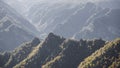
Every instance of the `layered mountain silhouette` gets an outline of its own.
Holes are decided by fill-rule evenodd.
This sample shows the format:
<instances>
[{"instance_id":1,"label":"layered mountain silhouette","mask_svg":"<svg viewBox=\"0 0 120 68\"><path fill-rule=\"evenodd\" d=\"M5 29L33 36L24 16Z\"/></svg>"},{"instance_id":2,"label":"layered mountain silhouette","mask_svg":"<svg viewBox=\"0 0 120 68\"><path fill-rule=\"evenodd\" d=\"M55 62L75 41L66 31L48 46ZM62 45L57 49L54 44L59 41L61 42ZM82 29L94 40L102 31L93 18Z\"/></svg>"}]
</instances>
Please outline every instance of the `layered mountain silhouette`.
<instances>
[{"instance_id":1,"label":"layered mountain silhouette","mask_svg":"<svg viewBox=\"0 0 120 68\"><path fill-rule=\"evenodd\" d=\"M19 47L14 50L15 51L2 53L1 52L0 57L4 57L5 58L1 59L0 60L1 67L6 68L41 68L76 68L78 67L83 68L87 68L84 66L88 66L88 68L98 68L99 66L103 67L107 67L109 66L112 68L115 66L119 68L119 51L120 39L117 39L113 41L105 41L101 39L87 40L80 39L80 40L71 39L67 39L56 35L52 33L50 33L46 38L45 40L41 41L37 38L34 38L32 41L24 43ZM1 61L5 61L3 62L1 63ZM117 62L117 66L116 64Z\"/></svg>"},{"instance_id":2,"label":"layered mountain silhouette","mask_svg":"<svg viewBox=\"0 0 120 68\"><path fill-rule=\"evenodd\" d=\"M116 1L110 0L112 1L104 1L97 4L91 2L83 3L85 4L80 3L80 4L67 3L55 2L56 3L43 2L33 3L26 13L26 18L30 19L31 20L33 25L35 25L38 30L42 33L41 36L45 38L44 35L46 36L51 32L56 33L54 34L60 35L66 38L75 37L73 38L79 39L83 38L87 39L96 38L102 38L106 40L112 40L118 37L120 37L118 34L119 34L119 29L118 31L119 25L118 22L120 22L118 18L120 17L119 14L120 16L119 10L120 8L117 7L119 2L120 1ZM112 24L118 24L117 26L115 25L115 26ZM104 26L104 28L100 28ZM112 6L114 7L109 7ZM100 25L102 26L97 26ZM116 32L113 32L114 31Z\"/></svg>"},{"instance_id":3,"label":"layered mountain silhouette","mask_svg":"<svg viewBox=\"0 0 120 68\"><path fill-rule=\"evenodd\" d=\"M40 32L48 34L50 32L52 32L56 34L61 35L68 38L73 36L74 34L79 32L82 28L83 27L87 24L87 20L92 16L100 11L105 10L103 9L102 8L97 6L93 3L81 4L64 4L63 2L63 5L60 1L60 3L40 3L42 2L35 4L29 9L29 12L27 12L27 18L28 18L33 21L33 24L36 25L36 26ZM101 13L101 15L103 15L106 13ZM39 8L37 7L42 6ZM75 28L70 28L73 27Z\"/></svg>"},{"instance_id":4,"label":"layered mountain silhouette","mask_svg":"<svg viewBox=\"0 0 120 68\"><path fill-rule=\"evenodd\" d=\"M120 30L120 23L119 25L120 19L120 9L118 6L120 2L120 1L116 0L116 1L111 0L109 1L106 0L99 3L95 3L91 1L89 1L85 3L75 3L80 1L75 0L74 4L73 1L67 2L69 0L57 0L53 1L45 0L46 1L38 0L35 1L31 0L10 0L12 1L6 0L0 0L0 68L120 68L120 33L119 28ZM14 6L17 5L18 3L18 6Z\"/></svg>"},{"instance_id":5,"label":"layered mountain silhouette","mask_svg":"<svg viewBox=\"0 0 120 68\"><path fill-rule=\"evenodd\" d=\"M54 31L55 34L61 35L68 38L73 36L75 33L79 32L79 30L83 29L81 28L85 26L86 23L87 25L87 21L94 13L98 12L97 8L96 8L95 4L91 3L87 3L84 7L83 5L82 8L78 7L75 7L76 9L69 18L64 24L58 25L60 27L56 27ZM99 9L99 11L101 10L103 9ZM76 5L79 6L81 5ZM74 10L73 8L72 10ZM72 27L74 28L71 28Z\"/></svg>"},{"instance_id":6,"label":"layered mountain silhouette","mask_svg":"<svg viewBox=\"0 0 120 68\"><path fill-rule=\"evenodd\" d=\"M21 15L18 13L8 5L0 0L0 51L8 50L12 50L18 46L19 45L26 41L30 41L33 37L37 35L38 32L37 31L35 27Z\"/></svg>"},{"instance_id":7,"label":"layered mountain silhouette","mask_svg":"<svg viewBox=\"0 0 120 68\"><path fill-rule=\"evenodd\" d=\"M111 40L115 38L120 37L120 31L119 33L120 26L120 22L119 24L120 20L119 18L120 16L120 9L115 9L113 10L109 10L109 12L107 12L104 16L96 18L90 22L87 26L82 28L82 29L76 36L76 38L79 38L77 39L82 38L87 39L98 38L102 38L107 40ZM96 14L95 16L97 16Z\"/></svg>"},{"instance_id":8,"label":"layered mountain silhouette","mask_svg":"<svg viewBox=\"0 0 120 68\"><path fill-rule=\"evenodd\" d=\"M73 38L79 39L83 38L87 39L96 38L102 38L106 40L112 40L118 37L120 37L119 34L119 29L118 31L119 26L118 22L120 22L118 18L120 17L119 9L120 11L119 5L120 1L118 0L109 0L97 2L95 0L95 2L90 0L84 1L86 3L80 3L81 1L76 0L78 3L74 3L74 0L73 3L64 3L64 1L62 0L63 2L56 0L58 1L53 1L49 2L49 0L44 1L40 2L39 0L33 1L29 1L27 0L23 1L13 0L11 1L6 0L5 2L7 1L7 3L11 2L14 4L9 4L13 7L21 14L23 14L30 22L31 20L32 25L33 25L38 29L41 34L41 38L45 38L50 32L52 32L58 35L60 35L66 38L75 37ZM15 5L18 4L24 6L23 8L26 9L22 13L21 8L23 7L16 6L20 8L21 9L16 8L15 8L14 3ZM113 25L113 24L117 24L118 25ZM100 28L103 27L105 28ZM25 5L24 4L25 2ZM27 8L26 7L27 5ZM99 26L100 25L102 26Z\"/></svg>"}]
</instances>

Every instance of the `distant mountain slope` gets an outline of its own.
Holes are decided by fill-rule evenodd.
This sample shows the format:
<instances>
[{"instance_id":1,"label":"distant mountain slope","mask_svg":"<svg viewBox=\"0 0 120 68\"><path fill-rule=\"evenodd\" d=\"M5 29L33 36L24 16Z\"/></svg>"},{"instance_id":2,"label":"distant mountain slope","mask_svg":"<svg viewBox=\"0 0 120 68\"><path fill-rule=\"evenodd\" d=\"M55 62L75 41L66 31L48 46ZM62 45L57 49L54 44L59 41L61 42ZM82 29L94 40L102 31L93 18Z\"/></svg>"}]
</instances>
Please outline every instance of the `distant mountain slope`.
<instances>
[{"instance_id":1,"label":"distant mountain slope","mask_svg":"<svg viewBox=\"0 0 120 68\"><path fill-rule=\"evenodd\" d=\"M82 29L76 36L76 38L80 39L81 38L87 39L98 38L102 38L106 40L110 40L114 39L118 37L120 37L120 30L119 32L120 26L120 22L119 24L120 20L119 17L120 19L120 9L115 9L113 10L109 10L109 12L107 12L104 16L93 19L87 26L82 28Z\"/></svg>"},{"instance_id":2,"label":"distant mountain slope","mask_svg":"<svg viewBox=\"0 0 120 68\"><path fill-rule=\"evenodd\" d=\"M100 49L98 50L90 56L87 58L81 63L80 64L78 68L120 68L120 38L118 39L117 39L113 41L110 42Z\"/></svg>"},{"instance_id":3,"label":"distant mountain slope","mask_svg":"<svg viewBox=\"0 0 120 68\"><path fill-rule=\"evenodd\" d=\"M93 3L89 2L91 3L84 4L80 3L81 4L73 4L57 2L58 3L45 3L39 2L41 3L37 3L30 8L27 15L27 18L31 20L36 27L37 27L40 32L44 34L44 33L49 34L49 32L52 32L56 34L61 35L68 38L72 37L74 34L80 31L82 27L83 27L87 24L87 20L92 16L100 11L104 10L104 9L97 6ZM102 14L101 15L101 16L105 14L104 13ZM73 28L70 27L75 27ZM40 9L39 7L40 5Z\"/></svg>"},{"instance_id":4,"label":"distant mountain slope","mask_svg":"<svg viewBox=\"0 0 120 68\"><path fill-rule=\"evenodd\" d=\"M120 36L115 34L109 31L113 30L111 31L116 31L117 34L119 34L117 28L118 30L119 25L118 24L115 28L113 24L114 23L118 23L119 21L119 9L117 8L112 9L112 8L106 6L106 7L101 6L97 4L89 2L84 4L81 3L79 4L60 3L57 3L59 2L53 3L44 3L40 2L33 5L32 6L29 10L27 16L27 18L31 20L32 22L36 22L34 24L43 35L48 34L50 33L48 32L52 32L58 35L60 35L67 38L74 37L78 39L82 38L91 39L95 34L95 38L100 38L100 37L106 40L112 40ZM106 25L105 28L99 28L103 26L102 25ZM111 27L107 26L106 22L107 24L108 22L110 26L111 24ZM105 34L109 33L110 38ZM101 25L102 26L95 26L97 25ZM118 3L120 2L114 1ZM105 4L103 5L107 5L109 4ZM41 6L40 7L40 8L37 7ZM97 21L98 19L99 21L99 22ZM90 31L94 30L93 31L93 32ZM98 32L102 31L101 32L101 33ZM110 4L112 3L111 1ZM115 13L113 12L116 11ZM102 20L100 19L103 18ZM107 3L106 1L105 3ZM77 37L76 35L77 33ZM111 19L112 18L114 19ZM105 20L107 21L104 21ZM102 23L104 24L101 24ZM100 34L97 34L98 33ZM86 35L87 34L89 35Z\"/></svg>"},{"instance_id":5,"label":"distant mountain slope","mask_svg":"<svg viewBox=\"0 0 120 68\"><path fill-rule=\"evenodd\" d=\"M16 24L18 26L24 29L24 30L26 30L32 33L35 34L34 32L39 33L36 31L36 28L30 22L24 18L25 17L19 14L18 12L15 11L14 9L5 3L4 2L0 1L0 10L1 12L0 12L0 19L3 19L4 17L7 18L15 23L14 24ZM6 19L4 19L5 21ZM33 32L33 31L35 31Z\"/></svg>"},{"instance_id":6,"label":"distant mountain slope","mask_svg":"<svg viewBox=\"0 0 120 68\"><path fill-rule=\"evenodd\" d=\"M56 34L61 35L68 38L73 36L76 32L80 32L78 31L83 27L84 27L85 24L87 24L87 21L89 18L90 17L95 13L99 11L97 9L95 5L96 4L90 3L88 3L82 6L81 7L83 8L78 7L77 6L80 6L80 5L75 6L77 7L75 7L73 8L77 8L71 15L70 13L71 17L70 15L69 19L67 19L65 23L57 26L54 30L53 32ZM75 9L70 9L73 10ZM103 9L98 9L101 10Z\"/></svg>"},{"instance_id":7,"label":"distant mountain slope","mask_svg":"<svg viewBox=\"0 0 120 68\"><path fill-rule=\"evenodd\" d=\"M22 16L13 9L8 5L0 0L0 51L8 50L12 50L22 43L26 41L32 40L31 39L35 36L36 36L38 32L37 31L33 25L31 25L29 21L28 21Z\"/></svg>"},{"instance_id":8,"label":"distant mountain slope","mask_svg":"<svg viewBox=\"0 0 120 68\"><path fill-rule=\"evenodd\" d=\"M101 6L101 7L114 9L120 9L119 5L120 7L120 0L106 0L108 1L103 0L102 2L97 3L97 5Z\"/></svg>"},{"instance_id":9,"label":"distant mountain slope","mask_svg":"<svg viewBox=\"0 0 120 68\"><path fill-rule=\"evenodd\" d=\"M119 4L120 6L120 1L118 0L83 0L76 0L72 1L64 0L51 0L53 1L45 0L23 0L25 1L21 0L3 0L8 3L18 11L25 16L28 20L32 22L32 23L41 33L40 37L44 38L51 32L55 33L55 34L63 36L67 38L73 37L74 35L74 38L76 34L81 35L76 37L76 38L79 37L79 39L82 38L81 36L86 33L87 35L87 33L93 34L89 36L91 37L84 36L88 39L92 37L91 36L95 34L97 35L99 34L93 33L98 31L100 30L104 30L96 27L99 27L97 26L96 25L94 29L97 29L92 33L90 32L92 31L84 31L82 28L92 29L94 26L93 27L90 23L95 21L94 20L98 19L101 17L107 16L105 15L110 13L108 12L114 11L114 9L120 9ZM116 35L110 32L106 28L112 29L113 32L114 28L110 28L106 26L105 31L106 29L106 33L102 33L98 36L96 36L96 38L101 37L106 40L112 40L119 36ZM111 33L108 35L112 37L109 37L111 38L105 37L107 32ZM111 20L113 19L110 19L111 22L116 23L115 18L112 22ZM99 20L101 24L102 23L106 23L102 21L104 20ZM116 28L114 29L118 32L119 32ZM95 24L100 25L99 23L95 23ZM18 6L15 6L16 5ZM22 10L24 11L21 11ZM118 14L119 16L119 13ZM87 28L88 27L90 28Z\"/></svg>"},{"instance_id":10,"label":"distant mountain slope","mask_svg":"<svg viewBox=\"0 0 120 68\"><path fill-rule=\"evenodd\" d=\"M45 33L49 34L49 32L52 32L58 25L66 23L69 18L71 18L71 15L72 17L74 13L78 11L78 10L82 8L82 5L76 5L78 6L69 4L55 3L44 3L41 2L34 4L29 10L27 14L27 18L36 23L33 23L38 29L40 31L43 33ZM40 8L38 7L41 6Z\"/></svg>"},{"instance_id":11,"label":"distant mountain slope","mask_svg":"<svg viewBox=\"0 0 120 68\"><path fill-rule=\"evenodd\" d=\"M15 25L10 21L9 20L5 22L1 22L0 25L2 25L0 28L0 47L1 51L4 50L2 51L7 51L12 50L17 47L22 43L26 41L28 41L34 37L34 36L30 34L24 30L20 28Z\"/></svg>"}]
</instances>

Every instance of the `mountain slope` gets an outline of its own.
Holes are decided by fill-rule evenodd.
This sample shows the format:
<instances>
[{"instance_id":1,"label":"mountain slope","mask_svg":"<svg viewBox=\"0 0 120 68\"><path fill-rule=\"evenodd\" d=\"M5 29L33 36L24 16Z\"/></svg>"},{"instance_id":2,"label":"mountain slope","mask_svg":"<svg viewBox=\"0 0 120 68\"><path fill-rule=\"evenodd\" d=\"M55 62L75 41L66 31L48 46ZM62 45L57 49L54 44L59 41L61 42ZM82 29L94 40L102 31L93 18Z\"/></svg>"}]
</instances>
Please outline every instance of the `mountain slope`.
<instances>
[{"instance_id":1,"label":"mountain slope","mask_svg":"<svg viewBox=\"0 0 120 68\"><path fill-rule=\"evenodd\" d=\"M35 27L29 21L25 19L25 17L19 14L18 12L16 12L13 8L8 5L7 4L1 1L0 1L0 10L1 11L0 14L1 16L0 16L0 19L3 19L4 17L6 18L6 17L15 23L14 24L16 24L18 26L25 29L24 30L26 30L34 34L34 32L36 32L37 33L37 31L36 31ZM33 32L33 31L35 31Z\"/></svg>"},{"instance_id":2,"label":"mountain slope","mask_svg":"<svg viewBox=\"0 0 120 68\"><path fill-rule=\"evenodd\" d=\"M30 34L22 29L17 27L18 26L12 25L14 24L9 21L7 21L5 22L0 23L1 25L2 23L2 27L0 27L0 38L1 36L0 41L0 46L1 48L0 49L4 51L7 51L12 50L22 43L26 41L28 41L33 38L33 35Z\"/></svg>"},{"instance_id":3,"label":"mountain slope","mask_svg":"<svg viewBox=\"0 0 120 68\"><path fill-rule=\"evenodd\" d=\"M59 67L65 68L70 66L74 67L78 67L77 66L79 63L80 62L86 57L88 56L96 50L103 46L105 43L105 41L101 40L101 39L88 41L86 40L77 41L68 39L65 40L64 38L57 36L52 33L50 33L46 39L37 46L35 48L23 61L19 63L15 66L13 67L15 68L19 68L23 67L27 68L31 68L35 67L35 68L37 67L38 68L50 66L50 68L54 67L61 68ZM59 59L58 61L50 63L52 61L58 58ZM73 61L72 57L76 58ZM86 49L86 51L83 50ZM82 58L79 58L80 57Z\"/></svg>"},{"instance_id":4,"label":"mountain slope","mask_svg":"<svg viewBox=\"0 0 120 68\"><path fill-rule=\"evenodd\" d=\"M90 22L87 26L83 27L81 31L76 35L76 38L79 38L77 39L82 38L87 39L98 38L102 38L106 40L112 40L118 37L120 37L120 30L119 32L120 26L120 22L119 24L120 20L119 18L120 16L120 9L116 9L112 10L109 10L109 12L107 12L104 16L93 19L94 20Z\"/></svg>"},{"instance_id":5,"label":"mountain slope","mask_svg":"<svg viewBox=\"0 0 120 68\"><path fill-rule=\"evenodd\" d=\"M28 17L34 24L38 29L38 30L44 34L44 33L49 34L49 32L52 32L58 35L61 35L68 38L72 37L75 33L79 32L80 29L81 31L82 26L83 28L86 23L87 25L87 20L90 19L88 18L97 13L98 13L98 12L103 10L103 9L97 6L93 3L81 4L83 3L77 4L61 3L62 2L58 3L60 2L54 3L45 3L47 2L43 3L42 2L38 3L32 6L29 10L27 15L27 19ZM42 6L39 8L37 7ZM75 28L70 28L73 27Z\"/></svg>"},{"instance_id":6,"label":"mountain slope","mask_svg":"<svg viewBox=\"0 0 120 68\"><path fill-rule=\"evenodd\" d=\"M75 6L77 7L73 7L78 9L76 10L71 14L70 13L71 16L69 18L64 24L58 25L60 27L56 27L53 32L56 34L61 35L68 38L73 36L76 32L80 32L78 31L82 29L81 28L85 26L87 24L87 20L94 14L98 12L98 8L96 8L96 5L92 3L88 3L84 5L83 4L82 8L76 6L81 6L79 5ZM101 10L103 10L99 8L99 12ZM73 27L75 28L70 28ZM74 10L73 8L72 10Z\"/></svg>"},{"instance_id":7,"label":"mountain slope","mask_svg":"<svg viewBox=\"0 0 120 68\"><path fill-rule=\"evenodd\" d=\"M25 67L26 68L34 68L32 67L38 68L36 67L41 68L42 64L46 63L48 61L60 52L60 50L61 50L59 46L64 40L64 38L62 38L51 33L50 33L46 39L37 46L35 48L28 56L28 57L14 67L15 68Z\"/></svg>"},{"instance_id":8,"label":"mountain slope","mask_svg":"<svg viewBox=\"0 0 120 68\"><path fill-rule=\"evenodd\" d=\"M34 26L30 24L30 22L28 21L22 16L13 9L8 5L0 0L0 38L1 36L0 41L0 45L1 43L0 48L1 46L0 50L12 50L16 47L22 43L26 41L29 41L35 36L37 35L34 33L38 33L37 32ZM33 32L34 30L35 32Z\"/></svg>"},{"instance_id":9,"label":"mountain slope","mask_svg":"<svg viewBox=\"0 0 120 68\"><path fill-rule=\"evenodd\" d=\"M10 57L11 53L7 52L3 52L5 53L0 53L0 67L2 67L6 64Z\"/></svg>"},{"instance_id":10,"label":"mountain slope","mask_svg":"<svg viewBox=\"0 0 120 68\"><path fill-rule=\"evenodd\" d=\"M119 37L119 35L113 34L110 30L119 32L116 27L112 26L112 28L107 26L104 26L107 28L104 28L106 32L106 34L102 28L98 28L97 28L98 26L95 25L102 25L100 27L103 25L106 25L104 19L101 20L101 18L105 18L107 14L108 14L117 9L120 9L119 7L120 1L118 0L84 0L86 1L78 0L71 1L65 0L55 0L51 1L47 0L30 0L32 1L26 0L15 0L9 1L11 0L6 0L6 2L10 4L13 7L27 18L41 33L40 37L44 38L51 32L53 32L58 35L61 35L67 38L74 37L78 39L83 38L87 38L87 39L91 38L92 34L94 37L94 34L96 38L100 38L101 37L106 40L112 40L118 37ZM117 18L109 14L109 17L113 17L113 19L106 19L111 22L113 22L109 24L113 25L113 23L116 23L115 18ZM108 33L110 37L111 36L110 38L105 35ZM99 23L95 21L99 19ZM13 6L17 4L20 6ZM97 32L97 31L101 32L101 34ZM76 35L77 33L77 37L75 37ZM101 23L102 23L104 24L100 24ZM70 28L73 27L75 28ZM86 36L83 35L85 34ZM117 34L119 34L118 32ZM24 9L26 10L23 10ZM22 10L24 11L21 11ZM119 16L119 13L118 14ZM92 23L93 22L95 23ZM86 35L87 34L89 35Z\"/></svg>"},{"instance_id":11,"label":"mountain slope","mask_svg":"<svg viewBox=\"0 0 120 68\"><path fill-rule=\"evenodd\" d=\"M119 62L120 56L120 39L117 39L115 40L111 42L110 42L100 49L98 50L90 56L87 58L81 63L80 64L78 68L119 68L120 66L120 60Z\"/></svg>"},{"instance_id":12,"label":"mountain slope","mask_svg":"<svg viewBox=\"0 0 120 68\"><path fill-rule=\"evenodd\" d=\"M52 60L46 63L46 64L41 67L46 68L76 68L82 60L86 57L90 55L105 44L105 41L104 41L100 39L96 40L98 39L94 40L90 40L92 41L88 40L90 41L84 40L79 41L71 40L67 40L61 45L60 46L64 49L59 53L60 54L55 57L56 58L50 59Z\"/></svg>"},{"instance_id":13,"label":"mountain slope","mask_svg":"<svg viewBox=\"0 0 120 68\"><path fill-rule=\"evenodd\" d=\"M114 23L118 23L119 21L120 20L116 18L119 18L119 9L113 9L109 7L105 7L98 5L97 5L94 3L89 2L84 4L80 3L80 4L58 3L58 2L53 3L39 2L41 3L37 3L30 8L28 12L27 17L28 18L34 22L36 22L35 25L38 29L43 35L48 34L50 33L48 32L52 32L58 35L62 35L62 36L67 38L74 37L78 39L83 38L88 39L92 39L95 34L95 38L102 38L106 40L112 40L118 37L120 36L115 34L109 31L114 30L118 34L119 30L117 30L119 26L118 24L116 28L113 24ZM106 28L99 28L103 26L101 25L106 25L105 27ZM105 35L108 34L109 34L110 38ZM112 15L114 14L117 14L117 16ZM115 10L118 13L114 13ZM110 28L108 25L109 22ZM37 7L42 6L39 8ZM107 19L106 20L106 21L103 20ZM100 33L98 32L101 32L101 35ZM70 28L73 27L75 28ZM107 3L106 1L105 3ZM111 1L110 3L112 3ZM77 33L77 37L76 35ZM100 25L102 26L99 26ZM89 35L86 35L87 34Z\"/></svg>"},{"instance_id":14,"label":"mountain slope","mask_svg":"<svg viewBox=\"0 0 120 68\"><path fill-rule=\"evenodd\" d=\"M10 68L11 68L15 65L20 62L24 59L30 54L28 53L32 53L31 52L34 48L35 47L40 43L40 40L38 38L34 38L32 41L24 43L17 48L15 50L10 53L9 60L1 67ZM2 55L5 56L7 55ZM0 63L1 63L1 62L0 61Z\"/></svg>"},{"instance_id":15,"label":"mountain slope","mask_svg":"<svg viewBox=\"0 0 120 68\"><path fill-rule=\"evenodd\" d=\"M17 48L17 49L12 52L8 53L1 53L0 55L0 63L4 65L0 65L1 67L6 68L41 68L77 68L79 65L79 68L105 68L119 68L120 64L119 65L120 55L120 49L119 51L120 40L119 38L113 41L103 41L102 39L86 40L80 39L82 40L67 39L64 38L53 34L54 33L50 33L46 38L46 39L40 42L41 41L37 38L36 38L30 42L22 44L22 46ZM1 62L1 61L5 61L3 62ZM2 58L4 59L1 59Z\"/></svg>"}]
</instances>

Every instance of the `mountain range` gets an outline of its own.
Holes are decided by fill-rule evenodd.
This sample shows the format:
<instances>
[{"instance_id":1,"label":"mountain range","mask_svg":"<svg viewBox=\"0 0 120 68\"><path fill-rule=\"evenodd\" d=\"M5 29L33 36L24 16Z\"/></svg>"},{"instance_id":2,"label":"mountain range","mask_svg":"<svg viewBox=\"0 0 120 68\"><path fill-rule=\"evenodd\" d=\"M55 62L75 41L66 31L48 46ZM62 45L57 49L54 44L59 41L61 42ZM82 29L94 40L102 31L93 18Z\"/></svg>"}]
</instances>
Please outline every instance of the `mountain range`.
<instances>
[{"instance_id":1,"label":"mountain range","mask_svg":"<svg viewBox=\"0 0 120 68\"><path fill-rule=\"evenodd\" d=\"M75 1L69 0L52 0L54 1L46 0L0 0L0 68L120 68L120 33L119 28L120 30L120 23L119 25L120 19L120 8L118 7L120 3L120 1L118 0L73 0Z\"/></svg>"},{"instance_id":2,"label":"mountain range","mask_svg":"<svg viewBox=\"0 0 120 68\"><path fill-rule=\"evenodd\" d=\"M120 40L119 38L115 40L111 41L105 41L101 39L86 40L80 39L82 40L68 39L64 38L56 35L52 33L50 33L46 38L45 40L41 41L38 38L34 38L32 41L24 43L21 46L10 52L5 52L0 54L0 64L2 64L0 67L5 68L41 68L78 68L76 67L81 68L105 68L111 67L109 68L119 68L120 64L119 63L119 55L120 49L119 51L120 45ZM1 58L2 57L4 58ZM2 62L3 61L5 62Z\"/></svg>"},{"instance_id":3,"label":"mountain range","mask_svg":"<svg viewBox=\"0 0 120 68\"><path fill-rule=\"evenodd\" d=\"M120 15L119 10L120 10L119 6L120 2L119 0L104 0L106 1L100 0L93 0L95 1L90 0L82 1L78 0L72 1L64 0L60 0L54 1L56 0L51 1L47 0L38 0L34 1L32 0L28 1L28 0L23 1L15 0L15 2L13 1L8 1L6 0L6 2L14 8L21 14L31 22L41 34L40 36L44 39L50 32L52 32L58 35L60 35L66 38L68 38L72 37L78 39L84 38L89 39L93 38L94 35L94 38L102 38L106 40L112 40L118 37L120 37L119 32L119 23L118 25ZM19 5L23 7L17 7L16 9L15 5ZM105 25L103 29L102 27L101 29L102 25L101 23L103 23ZM23 12L19 9L17 8L21 8L21 10L25 10ZM98 27L97 25L101 25L101 26ZM114 26L113 24L118 24ZM91 35L86 35L89 34ZM107 35L108 34L110 35Z\"/></svg>"},{"instance_id":4,"label":"mountain range","mask_svg":"<svg viewBox=\"0 0 120 68\"><path fill-rule=\"evenodd\" d=\"M101 17L97 17L100 13L100 16L103 11L98 13L99 14L94 15L94 17L89 21L90 23L81 29L79 33L74 36L79 39L80 38L89 39L87 38L91 39L96 37L97 38L102 38L107 40L111 40L115 38L120 37L120 31L119 33L120 25L119 27L120 23L119 24L120 20L119 18L120 16L120 9L116 9L112 10L107 9L103 12L108 11L110 11L106 13L102 16ZM96 17L95 19L93 18Z\"/></svg>"}]
</instances>

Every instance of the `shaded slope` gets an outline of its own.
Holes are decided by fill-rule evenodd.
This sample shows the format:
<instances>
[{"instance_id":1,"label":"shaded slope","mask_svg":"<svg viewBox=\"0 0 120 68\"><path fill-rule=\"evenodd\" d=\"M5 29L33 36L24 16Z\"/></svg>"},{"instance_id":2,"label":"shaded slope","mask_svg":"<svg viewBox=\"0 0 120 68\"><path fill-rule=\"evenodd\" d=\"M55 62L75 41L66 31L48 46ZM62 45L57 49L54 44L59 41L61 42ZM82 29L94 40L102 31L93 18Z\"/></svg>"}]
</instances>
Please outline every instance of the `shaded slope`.
<instances>
[{"instance_id":1,"label":"shaded slope","mask_svg":"<svg viewBox=\"0 0 120 68\"><path fill-rule=\"evenodd\" d=\"M11 68L15 65L20 62L24 59L29 55L29 52L30 54L34 47L36 47L40 42L41 41L37 38L34 38L31 42L27 42L22 44L21 46L17 48L12 52L11 53L9 60L8 60L4 66L6 68Z\"/></svg>"},{"instance_id":2,"label":"shaded slope","mask_svg":"<svg viewBox=\"0 0 120 68\"><path fill-rule=\"evenodd\" d=\"M3 63L1 64L5 64L4 68L34 68L32 67L37 68L77 68L79 66L81 68L105 68L119 68L120 66L120 47L119 48L120 43L120 39L116 39L116 40L110 42L106 42L101 39L88 40L84 40L82 39L78 41L73 39L66 39L62 37L54 35L53 33L50 33L47 38L40 43L39 42L35 45L33 46L29 45L29 46L26 45L21 48L20 48L16 50L12 53L8 62ZM34 40L34 45L37 40L38 39ZM1 54L0 56L1 58Z\"/></svg>"},{"instance_id":3,"label":"shaded slope","mask_svg":"<svg viewBox=\"0 0 120 68\"><path fill-rule=\"evenodd\" d=\"M59 46L63 49L62 50L59 54L59 56L58 54L55 58L51 59L52 60L46 63L46 64L41 67L45 68L76 68L83 59L88 56L92 53L94 52L105 44L105 41L104 41L100 39L93 40L89 41L83 40L78 41L72 40L68 39L70 40L63 41L65 42L61 45Z\"/></svg>"},{"instance_id":4,"label":"shaded slope","mask_svg":"<svg viewBox=\"0 0 120 68\"><path fill-rule=\"evenodd\" d=\"M54 56L56 56L61 50L59 46L64 40L64 38L62 38L53 34L54 33L50 33L46 39L37 46L35 48L28 56L28 57L14 67L15 68L19 68L23 67L28 68L33 68L33 67L37 68L41 68L41 66L52 58L54 58Z\"/></svg>"},{"instance_id":5,"label":"shaded slope","mask_svg":"<svg viewBox=\"0 0 120 68\"><path fill-rule=\"evenodd\" d=\"M100 49L98 50L90 56L87 58L81 63L80 64L78 68L119 68L120 66L120 60L119 62L120 56L120 39L117 39L115 40L111 42L110 42ZM115 64L116 63L118 64Z\"/></svg>"},{"instance_id":6,"label":"shaded slope","mask_svg":"<svg viewBox=\"0 0 120 68\"><path fill-rule=\"evenodd\" d=\"M7 52L3 52L5 53L0 53L0 67L2 67L6 64L10 57L11 53Z\"/></svg>"}]
</instances>

